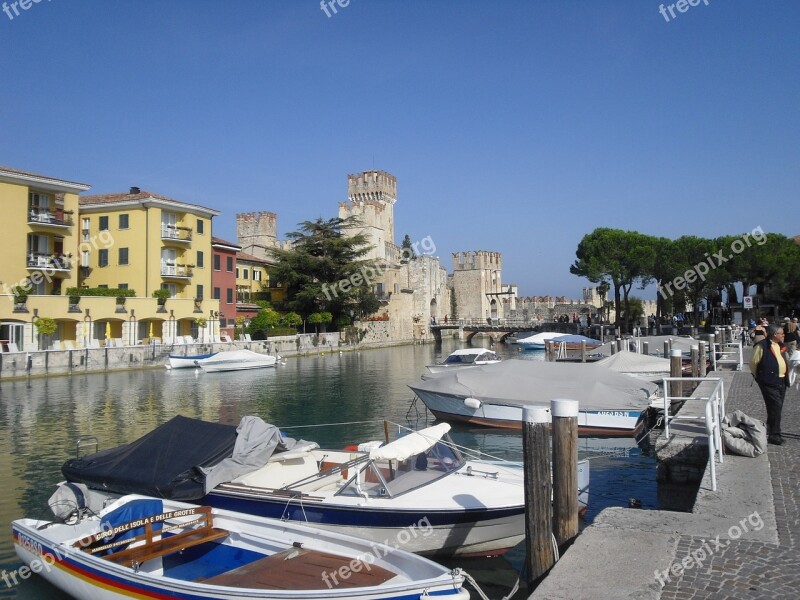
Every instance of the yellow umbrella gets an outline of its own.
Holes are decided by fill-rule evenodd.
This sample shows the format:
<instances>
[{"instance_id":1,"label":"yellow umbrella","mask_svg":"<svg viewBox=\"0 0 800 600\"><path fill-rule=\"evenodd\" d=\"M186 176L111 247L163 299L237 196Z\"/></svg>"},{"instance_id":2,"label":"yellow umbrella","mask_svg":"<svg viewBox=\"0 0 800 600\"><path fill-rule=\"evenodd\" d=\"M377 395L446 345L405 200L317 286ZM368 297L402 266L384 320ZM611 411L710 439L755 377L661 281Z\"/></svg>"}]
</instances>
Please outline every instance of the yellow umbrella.
<instances>
[{"instance_id":1,"label":"yellow umbrella","mask_svg":"<svg viewBox=\"0 0 800 600\"><path fill-rule=\"evenodd\" d=\"M148 337L151 338L153 337L153 323L151 320L149 323L149 328Z\"/></svg>"},{"instance_id":2,"label":"yellow umbrella","mask_svg":"<svg viewBox=\"0 0 800 600\"><path fill-rule=\"evenodd\" d=\"M105 336L106 340L112 339L111 338L111 325L110 321L106 323Z\"/></svg>"}]
</instances>

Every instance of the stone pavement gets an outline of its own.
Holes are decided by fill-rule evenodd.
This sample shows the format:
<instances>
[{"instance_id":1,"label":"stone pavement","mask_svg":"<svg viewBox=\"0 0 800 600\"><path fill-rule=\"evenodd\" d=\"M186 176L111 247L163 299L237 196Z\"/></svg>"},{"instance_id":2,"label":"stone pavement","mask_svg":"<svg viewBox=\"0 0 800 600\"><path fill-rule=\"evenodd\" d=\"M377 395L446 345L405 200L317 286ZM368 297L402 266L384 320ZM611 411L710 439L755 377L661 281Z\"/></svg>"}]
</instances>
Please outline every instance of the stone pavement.
<instances>
[{"instance_id":1,"label":"stone pavement","mask_svg":"<svg viewBox=\"0 0 800 600\"><path fill-rule=\"evenodd\" d=\"M613 508L604 510L576 540L532 594L530 598L552 600L603 599L668 600L791 598L800 597L800 548L796 547L800 524L800 392L794 388L787 392L782 425L785 443L781 446L769 446L768 454L753 458L726 455L723 464L717 464L718 491L711 491L710 472L707 468L691 513ZM721 372L726 382L727 412L738 409L753 417L765 420L766 413L760 391L746 367L745 372Z\"/></svg>"},{"instance_id":2,"label":"stone pavement","mask_svg":"<svg viewBox=\"0 0 800 600\"><path fill-rule=\"evenodd\" d=\"M661 600L692 600L730 598L738 599L795 598L800 597L800 395L796 386L788 390L784 406L782 426L784 441L782 446L770 445L768 452L778 544L747 540L729 540L719 549L712 543L713 552L702 568L686 569L680 577L667 582L661 593ZM738 409L755 418L767 420L762 396L749 371L735 374L732 388L729 392L728 411ZM702 547L705 542L698 537L681 534L675 554L675 560L680 560Z\"/></svg>"}]
</instances>

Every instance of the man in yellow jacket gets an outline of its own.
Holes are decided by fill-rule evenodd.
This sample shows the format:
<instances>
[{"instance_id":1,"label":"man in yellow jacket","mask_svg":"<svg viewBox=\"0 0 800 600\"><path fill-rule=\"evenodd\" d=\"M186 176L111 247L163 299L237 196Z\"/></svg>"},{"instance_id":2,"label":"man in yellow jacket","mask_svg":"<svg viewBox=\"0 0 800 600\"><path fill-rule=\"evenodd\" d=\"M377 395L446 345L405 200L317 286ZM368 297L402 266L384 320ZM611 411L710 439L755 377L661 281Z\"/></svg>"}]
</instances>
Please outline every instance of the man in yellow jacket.
<instances>
[{"instance_id":1,"label":"man in yellow jacket","mask_svg":"<svg viewBox=\"0 0 800 600\"><path fill-rule=\"evenodd\" d=\"M750 363L750 370L759 386L766 406L768 443L778 445L784 444L781 432L781 414L788 383L789 365L787 358L783 352L784 331L781 327L770 324L767 328L767 338L755 344L753 354Z\"/></svg>"}]
</instances>

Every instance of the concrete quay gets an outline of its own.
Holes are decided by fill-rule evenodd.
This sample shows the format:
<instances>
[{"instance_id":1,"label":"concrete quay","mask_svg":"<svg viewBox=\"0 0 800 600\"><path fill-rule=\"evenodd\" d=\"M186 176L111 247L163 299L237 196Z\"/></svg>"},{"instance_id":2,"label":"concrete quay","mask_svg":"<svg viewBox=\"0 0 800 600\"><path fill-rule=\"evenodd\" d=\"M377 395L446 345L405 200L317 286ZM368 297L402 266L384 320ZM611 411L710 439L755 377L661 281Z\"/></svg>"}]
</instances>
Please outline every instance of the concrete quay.
<instances>
[{"instance_id":1,"label":"concrete quay","mask_svg":"<svg viewBox=\"0 0 800 600\"><path fill-rule=\"evenodd\" d=\"M723 464L717 463L717 492L711 490L710 470L705 468L695 503L690 513L614 508L603 510L591 525L582 532L529 598L536 599L657 599L670 600L792 598L797 596L800 574L800 395L796 387L787 391L783 414L783 446L769 445L767 453L755 458L725 455ZM765 421L766 413L759 389L746 367L743 372L718 372L709 374L726 378L726 413L738 409L751 416ZM684 438L683 448L699 445ZM679 462L681 451L677 449L672 462Z\"/></svg>"}]
</instances>

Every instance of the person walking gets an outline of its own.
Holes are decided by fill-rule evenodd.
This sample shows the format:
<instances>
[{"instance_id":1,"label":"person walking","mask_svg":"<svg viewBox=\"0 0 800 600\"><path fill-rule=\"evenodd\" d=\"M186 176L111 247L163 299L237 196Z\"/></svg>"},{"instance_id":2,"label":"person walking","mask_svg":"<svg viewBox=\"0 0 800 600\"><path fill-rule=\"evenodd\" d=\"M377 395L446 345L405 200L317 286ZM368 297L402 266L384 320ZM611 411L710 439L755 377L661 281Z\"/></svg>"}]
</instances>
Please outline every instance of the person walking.
<instances>
[{"instance_id":1,"label":"person walking","mask_svg":"<svg viewBox=\"0 0 800 600\"><path fill-rule=\"evenodd\" d=\"M775 324L767 326L767 338L755 344L750 363L750 370L759 386L764 400L767 414L767 425L768 443L782 446L781 421L782 410L788 383L788 361L783 348L784 333L783 328Z\"/></svg>"}]
</instances>

